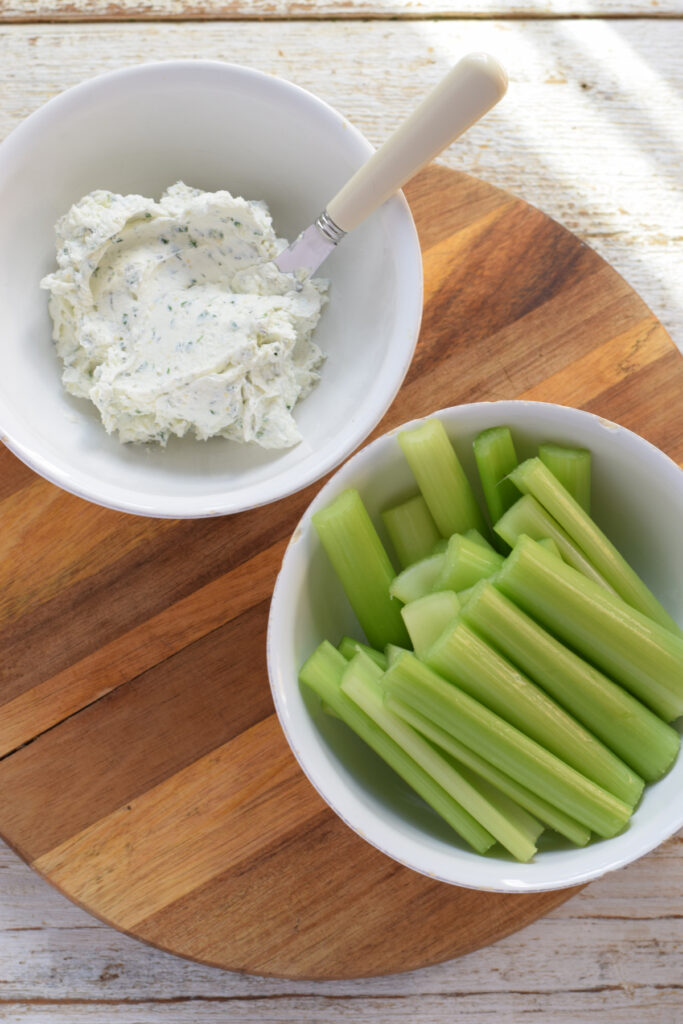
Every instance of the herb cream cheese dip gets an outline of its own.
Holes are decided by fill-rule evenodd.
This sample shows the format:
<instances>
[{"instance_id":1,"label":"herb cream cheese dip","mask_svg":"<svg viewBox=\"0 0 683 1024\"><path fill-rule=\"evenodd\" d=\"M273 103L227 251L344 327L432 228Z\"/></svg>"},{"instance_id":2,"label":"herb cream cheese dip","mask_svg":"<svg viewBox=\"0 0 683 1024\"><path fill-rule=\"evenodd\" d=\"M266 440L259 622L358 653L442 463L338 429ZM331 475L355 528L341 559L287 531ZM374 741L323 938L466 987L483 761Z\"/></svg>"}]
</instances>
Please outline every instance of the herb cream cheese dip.
<instances>
[{"instance_id":1,"label":"herb cream cheese dip","mask_svg":"<svg viewBox=\"0 0 683 1024\"><path fill-rule=\"evenodd\" d=\"M94 402L105 426L123 442L167 442L169 436L193 432L199 440L218 435L236 441L253 441L266 448L288 448L302 439L291 409L318 382L323 355L311 338L325 300L326 280L300 280L279 271L272 261L287 243L277 238L265 203L236 198L226 191L208 193L177 182L157 201L140 196L96 191L82 198L56 225L58 270L40 283L51 292L49 303L56 349L64 364L62 380L67 392Z\"/></svg>"}]
</instances>

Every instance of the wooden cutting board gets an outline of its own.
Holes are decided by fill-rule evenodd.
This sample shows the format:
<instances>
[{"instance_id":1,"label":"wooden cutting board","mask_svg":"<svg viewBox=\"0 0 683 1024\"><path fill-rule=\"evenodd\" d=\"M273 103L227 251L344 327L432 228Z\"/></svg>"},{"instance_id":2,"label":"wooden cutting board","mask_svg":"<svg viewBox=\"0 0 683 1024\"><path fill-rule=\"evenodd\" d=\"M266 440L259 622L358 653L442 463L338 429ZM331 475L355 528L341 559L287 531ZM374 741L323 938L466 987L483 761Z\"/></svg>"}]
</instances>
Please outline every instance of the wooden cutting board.
<instances>
[{"instance_id":1,"label":"wooden cutting board","mask_svg":"<svg viewBox=\"0 0 683 1024\"><path fill-rule=\"evenodd\" d=\"M565 900L576 890L505 896L449 887L402 868L359 839L331 813L299 771L273 713L264 659L269 597L288 537L320 483L275 505L231 517L193 521L155 521L108 511L61 492L0 450L0 793L0 833L30 865L76 902L119 929L175 953L231 969L294 978L352 977L407 970L461 955L512 933ZM538 210L475 179L433 165L407 189L422 240L426 285L423 329L413 364L400 394L375 433L443 406L485 399L529 398L582 407L621 422L683 462L683 360L656 319L624 281L589 248Z\"/></svg>"}]
</instances>

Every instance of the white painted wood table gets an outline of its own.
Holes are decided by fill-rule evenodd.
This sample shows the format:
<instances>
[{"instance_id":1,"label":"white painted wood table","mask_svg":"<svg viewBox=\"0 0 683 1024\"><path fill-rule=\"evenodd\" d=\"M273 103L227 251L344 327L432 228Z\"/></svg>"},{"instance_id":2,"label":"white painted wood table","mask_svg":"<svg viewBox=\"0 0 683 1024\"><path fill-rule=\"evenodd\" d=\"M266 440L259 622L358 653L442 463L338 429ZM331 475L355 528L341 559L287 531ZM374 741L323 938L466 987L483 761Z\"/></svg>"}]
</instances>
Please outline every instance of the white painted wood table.
<instances>
[{"instance_id":1,"label":"white painted wood table","mask_svg":"<svg viewBox=\"0 0 683 1024\"><path fill-rule=\"evenodd\" d=\"M498 0L465 0L453 5L437 0L322 0L117 0L0 0L0 139L37 106L66 87L101 71L146 60L191 57L227 59L287 77L322 96L349 117L377 145L457 57L470 49L489 49L508 66L512 84L506 101L442 159L513 192L545 210L596 248L639 291L683 350L683 0ZM631 1024L683 1022L683 836L679 835L640 862L594 883L556 911L520 933L459 960L409 974L352 982L298 983L229 974L173 958L108 929L65 900L0 844L0 1021L78 1024L82 1022L198 1024L223 1020L263 1022L414 1021L423 1024L478 1021Z\"/></svg>"}]
</instances>

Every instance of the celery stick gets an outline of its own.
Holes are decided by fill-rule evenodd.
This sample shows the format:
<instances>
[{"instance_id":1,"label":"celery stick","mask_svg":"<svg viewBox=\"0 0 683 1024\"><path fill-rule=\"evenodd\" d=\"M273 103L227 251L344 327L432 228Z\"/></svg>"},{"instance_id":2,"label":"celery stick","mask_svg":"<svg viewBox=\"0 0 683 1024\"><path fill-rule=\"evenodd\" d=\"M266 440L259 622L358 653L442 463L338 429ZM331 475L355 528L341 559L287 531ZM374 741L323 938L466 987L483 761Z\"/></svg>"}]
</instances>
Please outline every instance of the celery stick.
<instances>
[{"instance_id":1,"label":"celery stick","mask_svg":"<svg viewBox=\"0 0 683 1024\"><path fill-rule=\"evenodd\" d=\"M386 706L401 717L444 751L491 783L548 826L566 837L577 846L585 846L590 838L590 831L580 824L495 767L466 746L398 698L387 695L385 699Z\"/></svg>"},{"instance_id":2,"label":"celery stick","mask_svg":"<svg viewBox=\"0 0 683 1024\"><path fill-rule=\"evenodd\" d=\"M406 604L432 592L434 584L442 569L445 561L445 552L439 552L417 562L405 569L392 580L389 589L391 596Z\"/></svg>"},{"instance_id":3,"label":"celery stick","mask_svg":"<svg viewBox=\"0 0 683 1024\"><path fill-rule=\"evenodd\" d=\"M384 653L387 660L387 667L391 665L396 660L400 654L404 653L408 649L392 644L388 644L385 648Z\"/></svg>"},{"instance_id":4,"label":"celery stick","mask_svg":"<svg viewBox=\"0 0 683 1024\"><path fill-rule=\"evenodd\" d=\"M566 562L609 591L613 589L591 563L584 554L546 510L530 495L525 495L514 504L494 526L495 532L513 548L520 536L525 535L535 540L552 539L556 544L562 557Z\"/></svg>"},{"instance_id":5,"label":"celery stick","mask_svg":"<svg viewBox=\"0 0 683 1024\"><path fill-rule=\"evenodd\" d=\"M392 565L358 492L352 488L342 492L330 505L314 514L312 520L314 526L370 645L381 650L389 642L406 646L408 638L400 613L400 604L390 596L389 586L394 576Z\"/></svg>"},{"instance_id":6,"label":"celery stick","mask_svg":"<svg viewBox=\"0 0 683 1024\"><path fill-rule=\"evenodd\" d=\"M511 475L511 479L522 492L532 494L579 547L611 587L631 606L680 636L682 631L678 625L607 537L576 500L565 489L539 458L533 458L519 465Z\"/></svg>"},{"instance_id":7,"label":"celery stick","mask_svg":"<svg viewBox=\"0 0 683 1024\"><path fill-rule=\"evenodd\" d=\"M590 512L591 482L591 453L588 449L567 447L552 443L540 444L538 451L539 458L588 514Z\"/></svg>"},{"instance_id":8,"label":"celery stick","mask_svg":"<svg viewBox=\"0 0 683 1024\"><path fill-rule=\"evenodd\" d=\"M457 591L466 589L484 578L491 577L502 565L504 560L502 556L494 551L488 551L480 544L460 534L455 534L450 538L443 566L434 583L433 590Z\"/></svg>"},{"instance_id":9,"label":"celery stick","mask_svg":"<svg viewBox=\"0 0 683 1024\"><path fill-rule=\"evenodd\" d=\"M473 528L463 531L462 536L467 537L468 539L478 543L488 551L491 552L495 552L495 548L489 542L479 531Z\"/></svg>"},{"instance_id":10,"label":"celery stick","mask_svg":"<svg viewBox=\"0 0 683 1024\"><path fill-rule=\"evenodd\" d=\"M507 479L508 474L515 468L518 462L511 433L508 427L496 426L483 431L473 441L473 451L492 524L496 522L503 514L518 498L518 492L514 485Z\"/></svg>"},{"instance_id":11,"label":"celery stick","mask_svg":"<svg viewBox=\"0 0 683 1024\"><path fill-rule=\"evenodd\" d=\"M434 670L569 765L632 808L641 797L644 781L543 691L491 647L464 621L460 620L446 629L424 656L425 662Z\"/></svg>"},{"instance_id":12,"label":"celery stick","mask_svg":"<svg viewBox=\"0 0 683 1024\"><path fill-rule=\"evenodd\" d=\"M342 677L341 691L353 701L417 764L484 828L520 861L529 861L536 851L535 845L526 832L483 795L479 788L458 771L415 730L385 707L383 695L371 667L361 653L350 662Z\"/></svg>"},{"instance_id":13,"label":"celery stick","mask_svg":"<svg viewBox=\"0 0 683 1024\"><path fill-rule=\"evenodd\" d=\"M604 838L612 837L625 827L631 812L627 805L589 780L455 686L447 682L411 654L406 652L390 667L379 682L389 695L399 698L458 739L496 767Z\"/></svg>"},{"instance_id":14,"label":"celery stick","mask_svg":"<svg viewBox=\"0 0 683 1024\"><path fill-rule=\"evenodd\" d=\"M445 537L474 528L485 534L486 525L469 482L442 423L438 420L432 419L409 431L398 433L398 441L414 475L440 533Z\"/></svg>"},{"instance_id":15,"label":"celery stick","mask_svg":"<svg viewBox=\"0 0 683 1024\"><path fill-rule=\"evenodd\" d=\"M544 537L537 541L539 544L559 558L562 558L561 553L559 548L557 544L553 539L548 537Z\"/></svg>"},{"instance_id":16,"label":"celery stick","mask_svg":"<svg viewBox=\"0 0 683 1024\"><path fill-rule=\"evenodd\" d=\"M621 684L666 721L672 721L683 713L683 639L630 606L617 595L607 592L528 538L522 536L496 578L495 584L503 593L565 643Z\"/></svg>"},{"instance_id":17,"label":"celery stick","mask_svg":"<svg viewBox=\"0 0 683 1024\"><path fill-rule=\"evenodd\" d=\"M457 616L460 609L460 603L454 592L445 590L430 594L404 605L401 612L415 652L420 656L426 651L444 630Z\"/></svg>"},{"instance_id":18,"label":"celery stick","mask_svg":"<svg viewBox=\"0 0 683 1024\"><path fill-rule=\"evenodd\" d=\"M351 660L360 649L365 653L384 671L387 667L387 659L384 653L373 648L368 645L348 636L344 636L338 645L338 649L348 662Z\"/></svg>"},{"instance_id":19,"label":"celery stick","mask_svg":"<svg viewBox=\"0 0 683 1024\"><path fill-rule=\"evenodd\" d=\"M544 824L523 808L515 801L492 784L464 765L448 758L448 763L502 815L518 830L527 842L535 847L538 839L545 830Z\"/></svg>"},{"instance_id":20,"label":"celery stick","mask_svg":"<svg viewBox=\"0 0 683 1024\"><path fill-rule=\"evenodd\" d=\"M572 714L649 783L663 776L673 764L680 745L679 734L631 695L554 638L488 581L476 586L463 614L464 620L476 630Z\"/></svg>"},{"instance_id":21,"label":"celery stick","mask_svg":"<svg viewBox=\"0 0 683 1024\"><path fill-rule=\"evenodd\" d=\"M493 844L494 838L454 800L399 746L341 690L340 684L348 664L341 654L327 641L323 642L306 661L299 674L299 679L317 693L321 700L387 763L438 814L464 839L478 852L485 853Z\"/></svg>"},{"instance_id":22,"label":"celery stick","mask_svg":"<svg viewBox=\"0 0 683 1024\"><path fill-rule=\"evenodd\" d=\"M478 584L476 584L464 590L458 591L456 595L459 601L461 608L465 605L475 590Z\"/></svg>"},{"instance_id":23,"label":"celery stick","mask_svg":"<svg viewBox=\"0 0 683 1024\"><path fill-rule=\"evenodd\" d=\"M415 562L429 555L440 538L439 532L423 497L419 494L398 505L382 512L381 516L402 568L406 568Z\"/></svg>"}]
</instances>

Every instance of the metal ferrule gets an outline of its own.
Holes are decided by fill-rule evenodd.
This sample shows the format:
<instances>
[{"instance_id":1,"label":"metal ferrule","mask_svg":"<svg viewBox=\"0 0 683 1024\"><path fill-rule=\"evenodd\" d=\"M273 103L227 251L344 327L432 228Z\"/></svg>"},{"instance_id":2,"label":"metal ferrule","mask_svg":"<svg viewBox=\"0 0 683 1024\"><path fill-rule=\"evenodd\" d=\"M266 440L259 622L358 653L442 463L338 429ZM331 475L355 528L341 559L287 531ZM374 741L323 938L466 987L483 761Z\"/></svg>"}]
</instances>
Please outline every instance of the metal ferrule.
<instances>
[{"instance_id":1,"label":"metal ferrule","mask_svg":"<svg viewBox=\"0 0 683 1024\"><path fill-rule=\"evenodd\" d=\"M315 222L315 226L320 233L329 241L335 245L345 236L346 232L343 230L331 219L325 209L318 217Z\"/></svg>"}]
</instances>

